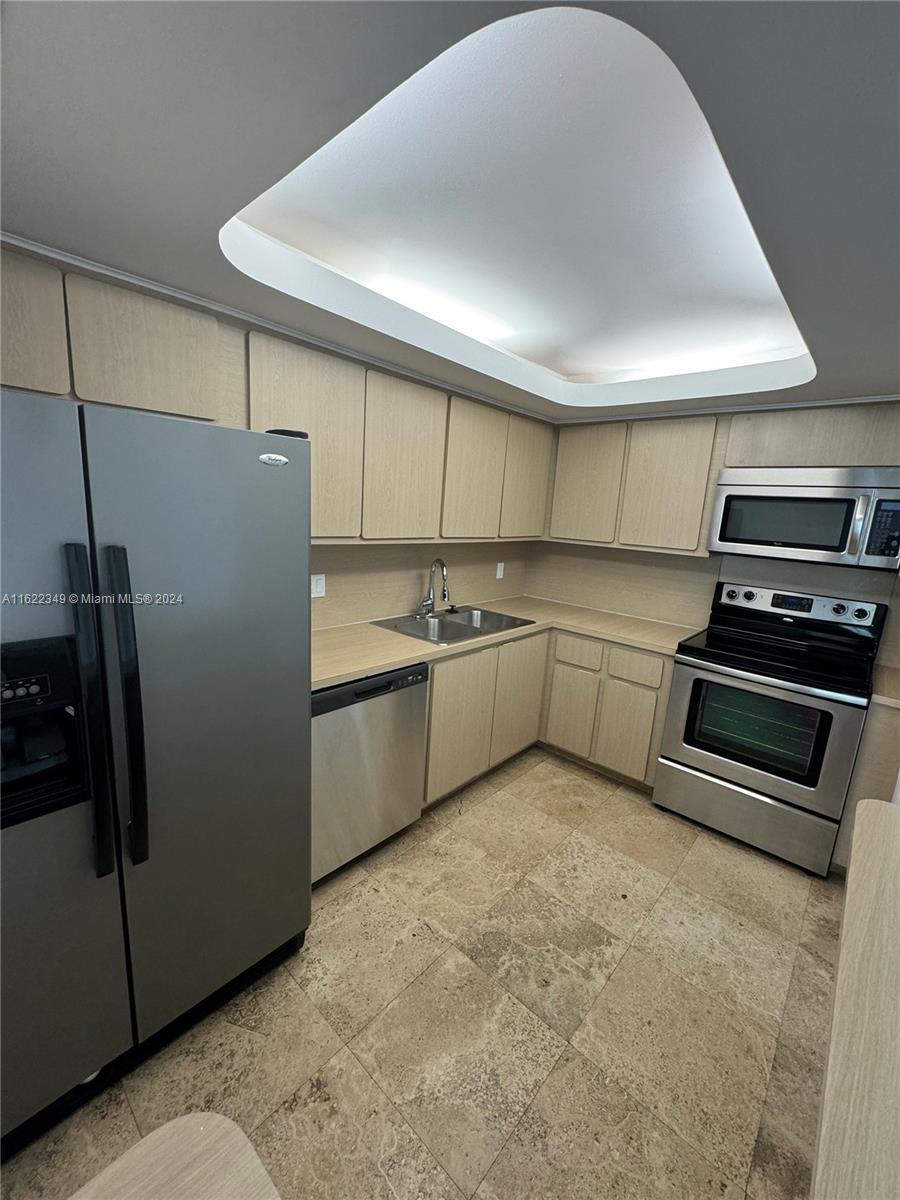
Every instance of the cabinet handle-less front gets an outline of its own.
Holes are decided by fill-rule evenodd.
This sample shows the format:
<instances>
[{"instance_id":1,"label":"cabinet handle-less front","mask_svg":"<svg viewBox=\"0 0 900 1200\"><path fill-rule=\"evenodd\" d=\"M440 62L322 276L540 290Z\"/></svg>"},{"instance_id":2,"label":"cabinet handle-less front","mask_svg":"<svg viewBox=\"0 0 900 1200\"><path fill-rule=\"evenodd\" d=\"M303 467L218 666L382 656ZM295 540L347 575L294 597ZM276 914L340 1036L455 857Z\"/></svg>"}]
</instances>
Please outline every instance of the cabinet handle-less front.
<instances>
[{"instance_id":1,"label":"cabinet handle-less front","mask_svg":"<svg viewBox=\"0 0 900 1200\"><path fill-rule=\"evenodd\" d=\"M93 607L88 598L93 591L87 548L84 543L67 543L63 546L70 592L76 598L72 606L76 653L82 699L87 768L93 815L93 835L96 877L101 878L112 873L115 866L112 796L108 772L104 736L105 723L101 680L99 647Z\"/></svg>"},{"instance_id":2,"label":"cabinet handle-less front","mask_svg":"<svg viewBox=\"0 0 900 1200\"><path fill-rule=\"evenodd\" d=\"M140 676L127 550L121 546L107 546L105 550L110 586L115 597L114 612L124 718L130 813L128 832L128 848L132 863L139 864L149 859L149 828L146 761Z\"/></svg>"}]
</instances>

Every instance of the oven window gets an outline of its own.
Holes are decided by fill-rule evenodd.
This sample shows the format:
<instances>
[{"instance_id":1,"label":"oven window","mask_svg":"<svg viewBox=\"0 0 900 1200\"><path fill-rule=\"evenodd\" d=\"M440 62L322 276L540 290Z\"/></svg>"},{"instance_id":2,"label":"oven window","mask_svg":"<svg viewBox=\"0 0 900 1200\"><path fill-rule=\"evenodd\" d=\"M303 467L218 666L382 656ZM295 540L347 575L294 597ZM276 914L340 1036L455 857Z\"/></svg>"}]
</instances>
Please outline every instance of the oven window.
<instances>
[{"instance_id":1,"label":"oven window","mask_svg":"<svg viewBox=\"0 0 900 1200\"><path fill-rule=\"evenodd\" d=\"M838 552L843 552L846 548L856 505L856 498L774 497L743 495L728 495L725 503L719 540L735 543Z\"/></svg>"},{"instance_id":2,"label":"oven window","mask_svg":"<svg viewBox=\"0 0 900 1200\"><path fill-rule=\"evenodd\" d=\"M832 718L830 713L807 703L784 700L734 686L695 679L684 740L689 745L806 786L815 787L818 782Z\"/></svg>"}]
</instances>

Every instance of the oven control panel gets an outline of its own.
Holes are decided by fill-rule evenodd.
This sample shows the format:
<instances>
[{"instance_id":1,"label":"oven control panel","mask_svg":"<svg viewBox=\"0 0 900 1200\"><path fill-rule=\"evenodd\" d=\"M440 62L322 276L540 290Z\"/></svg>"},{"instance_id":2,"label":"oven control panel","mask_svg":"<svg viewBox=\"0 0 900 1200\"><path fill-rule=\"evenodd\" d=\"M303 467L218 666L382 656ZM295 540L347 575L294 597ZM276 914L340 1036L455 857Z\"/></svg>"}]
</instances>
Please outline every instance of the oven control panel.
<instances>
[{"instance_id":1,"label":"oven control panel","mask_svg":"<svg viewBox=\"0 0 900 1200\"><path fill-rule=\"evenodd\" d=\"M723 604L781 615L788 619L796 617L813 619L854 626L871 626L875 619L877 605L872 602L800 593L783 592L753 585L723 582L719 586L718 601Z\"/></svg>"}]
</instances>

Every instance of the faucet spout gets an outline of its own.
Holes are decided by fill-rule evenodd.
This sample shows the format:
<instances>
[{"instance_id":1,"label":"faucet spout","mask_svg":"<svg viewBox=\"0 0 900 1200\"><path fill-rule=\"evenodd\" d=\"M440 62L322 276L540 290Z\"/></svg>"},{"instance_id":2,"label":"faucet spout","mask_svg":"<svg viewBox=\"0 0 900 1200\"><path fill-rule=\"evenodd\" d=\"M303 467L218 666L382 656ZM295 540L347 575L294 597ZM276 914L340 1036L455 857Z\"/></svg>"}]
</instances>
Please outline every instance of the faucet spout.
<instances>
[{"instance_id":1,"label":"faucet spout","mask_svg":"<svg viewBox=\"0 0 900 1200\"><path fill-rule=\"evenodd\" d=\"M435 587L437 570L440 569L441 575L441 600L450 607L450 593L447 567L443 559L437 558L431 563L429 582L425 595L419 605L417 611L424 616L433 616L435 608Z\"/></svg>"}]
</instances>

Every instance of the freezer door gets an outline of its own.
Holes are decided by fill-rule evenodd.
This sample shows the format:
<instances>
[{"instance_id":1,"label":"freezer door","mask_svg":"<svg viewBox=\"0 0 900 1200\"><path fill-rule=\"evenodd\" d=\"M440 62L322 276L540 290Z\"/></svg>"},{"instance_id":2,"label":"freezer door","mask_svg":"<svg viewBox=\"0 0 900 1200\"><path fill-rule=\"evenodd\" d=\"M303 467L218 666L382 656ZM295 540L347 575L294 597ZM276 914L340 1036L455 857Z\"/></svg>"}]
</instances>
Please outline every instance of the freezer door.
<instances>
[{"instance_id":1,"label":"freezer door","mask_svg":"<svg viewBox=\"0 0 900 1200\"><path fill-rule=\"evenodd\" d=\"M128 1048L132 1041L122 918L112 841L108 841L99 864L95 836L97 810L111 818L103 761L106 742L102 711L90 729L98 795L86 775L85 799L7 826L0 834L2 867L2 1130L5 1134ZM0 402L2 445L2 571L4 644L63 636L74 638L74 609L70 603L25 603L24 596L67 596L71 589L63 544L81 545L85 563L88 533L76 404L20 393L4 393ZM10 706L3 705L4 759L21 733ZM89 604L80 616L87 630L92 619Z\"/></svg>"},{"instance_id":2,"label":"freezer door","mask_svg":"<svg viewBox=\"0 0 900 1200\"><path fill-rule=\"evenodd\" d=\"M84 423L95 538L104 592L132 591L133 601L102 606L120 815L125 834L124 877L139 1038L145 1038L308 926L310 900L309 443L141 413L86 407Z\"/></svg>"}]
</instances>

